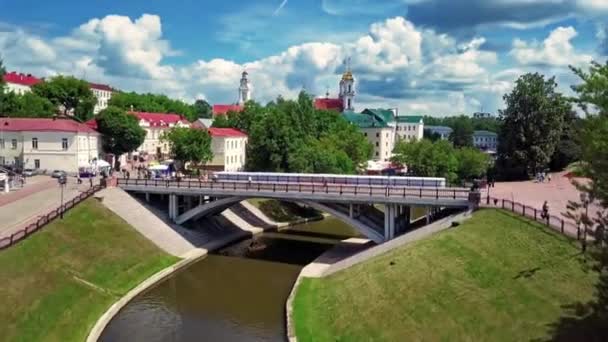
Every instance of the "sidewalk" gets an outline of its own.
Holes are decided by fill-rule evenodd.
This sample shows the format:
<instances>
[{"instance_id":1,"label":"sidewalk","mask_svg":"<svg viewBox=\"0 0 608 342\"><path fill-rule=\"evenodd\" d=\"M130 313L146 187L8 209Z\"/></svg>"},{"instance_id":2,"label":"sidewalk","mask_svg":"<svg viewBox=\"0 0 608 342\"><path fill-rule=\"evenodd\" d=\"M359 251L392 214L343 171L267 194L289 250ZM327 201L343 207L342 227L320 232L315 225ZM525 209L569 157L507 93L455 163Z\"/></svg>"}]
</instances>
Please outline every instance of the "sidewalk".
<instances>
[{"instance_id":1,"label":"sidewalk","mask_svg":"<svg viewBox=\"0 0 608 342\"><path fill-rule=\"evenodd\" d=\"M0 196L0 238L11 235L13 233L36 221L39 217L60 206L61 200L61 191L56 179L49 178L26 186L24 189ZM71 177L64 189L64 202L69 201L83 191L89 188L89 184L84 182L80 185L76 184L75 179Z\"/></svg>"}]
</instances>

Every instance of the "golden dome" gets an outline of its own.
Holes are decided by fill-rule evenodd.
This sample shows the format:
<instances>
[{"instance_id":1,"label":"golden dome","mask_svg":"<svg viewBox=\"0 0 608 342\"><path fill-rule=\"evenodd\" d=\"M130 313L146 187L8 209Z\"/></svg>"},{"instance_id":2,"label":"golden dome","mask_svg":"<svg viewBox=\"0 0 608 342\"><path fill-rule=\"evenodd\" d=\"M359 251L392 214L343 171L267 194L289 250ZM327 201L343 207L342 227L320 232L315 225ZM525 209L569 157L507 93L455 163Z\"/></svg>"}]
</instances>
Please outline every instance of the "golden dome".
<instances>
[{"instance_id":1,"label":"golden dome","mask_svg":"<svg viewBox=\"0 0 608 342\"><path fill-rule=\"evenodd\" d=\"M347 71L343 74L342 79L343 80L347 80L351 81L353 80L353 76L351 71Z\"/></svg>"}]
</instances>

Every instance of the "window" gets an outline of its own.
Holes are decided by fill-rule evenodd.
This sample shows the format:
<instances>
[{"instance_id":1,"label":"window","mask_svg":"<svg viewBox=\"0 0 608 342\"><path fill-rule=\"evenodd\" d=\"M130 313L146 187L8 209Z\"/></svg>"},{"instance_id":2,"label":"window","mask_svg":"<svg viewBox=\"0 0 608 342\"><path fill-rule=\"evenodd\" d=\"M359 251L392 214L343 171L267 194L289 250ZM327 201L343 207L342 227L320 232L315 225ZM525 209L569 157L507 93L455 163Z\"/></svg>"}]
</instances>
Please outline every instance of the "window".
<instances>
[{"instance_id":1,"label":"window","mask_svg":"<svg viewBox=\"0 0 608 342\"><path fill-rule=\"evenodd\" d=\"M36 169L40 169L40 161L39 159L35 159L34 162L34 168Z\"/></svg>"},{"instance_id":2,"label":"window","mask_svg":"<svg viewBox=\"0 0 608 342\"><path fill-rule=\"evenodd\" d=\"M364 136L367 137L368 136L367 132L364 132ZM3 148L3 147L2 146L2 148Z\"/></svg>"},{"instance_id":3,"label":"window","mask_svg":"<svg viewBox=\"0 0 608 342\"><path fill-rule=\"evenodd\" d=\"M4 149L5 147L5 143L4 139L0 139L0 149Z\"/></svg>"},{"instance_id":4,"label":"window","mask_svg":"<svg viewBox=\"0 0 608 342\"><path fill-rule=\"evenodd\" d=\"M11 145L12 149L17 149L17 139L12 139L11 141Z\"/></svg>"},{"instance_id":5,"label":"window","mask_svg":"<svg viewBox=\"0 0 608 342\"><path fill-rule=\"evenodd\" d=\"M68 150L68 139L66 138L62 138L62 149L64 150Z\"/></svg>"},{"instance_id":6,"label":"window","mask_svg":"<svg viewBox=\"0 0 608 342\"><path fill-rule=\"evenodd\" d=\"M389 136L388 131L386 134L386 138L390 137Z\"/></svg>"},{"instance_id":7,"label":"window","mask_svg":"<svg viewBox=\"0 0 608 342\"><path fill-rule=\"evenodd\" d=\"M376 133L376 137L380 137L380 133Z\"/></svg>"},{"instance_id":8,"label":"window","mask_svg":"<svg viewBox=\"0 0 608 342\"><path fill-rule=\"evenodd\" d=\"M36 138L32 138L32 149L37 150L38 148L38 139Z\"/></svg>"},{"instance_id":9,"label":"window","mask_svg":"<svg viewBox=\"0 0 608 342\"><path fill-rule=\"evenodd\" d=\"M351 99L348 99L347 102L347 107L350 108L351 108Z\"/></svg>"},{"instance_id":10,"label":"window","mask_svg":"<svg viewBox=\"0 0 608 342\"><path fill-rule=\"evenodd\" d=\"M379 145L379 143L377 140L375 144L376 144L376 147L380 146Z\"/></svg>"},{"instance_id":11,"label":"window","mask_svg":"<svg viewBox=\"0 0 608 342\"><path fill-rule=\"evenodd\" d=\"M375 154L375 156L379 156L379 152L376 151Z\"/></svg>"}]
</instances>

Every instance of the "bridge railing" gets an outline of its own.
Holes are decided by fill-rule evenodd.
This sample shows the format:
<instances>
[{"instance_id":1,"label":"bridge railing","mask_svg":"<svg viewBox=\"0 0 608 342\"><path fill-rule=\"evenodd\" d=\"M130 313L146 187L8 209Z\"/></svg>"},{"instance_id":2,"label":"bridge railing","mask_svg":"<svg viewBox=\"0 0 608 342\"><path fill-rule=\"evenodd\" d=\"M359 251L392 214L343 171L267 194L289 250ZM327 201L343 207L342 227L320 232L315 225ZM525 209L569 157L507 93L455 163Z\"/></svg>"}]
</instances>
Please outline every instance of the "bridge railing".
<instances>
[{"instance_id":1,"label":"bridge railing","mask_svg":"<svg viewBox=\"0 0 608 342\"><path fill-rule=\"evenodd\" d=\"M354 185L299 183L238 182L231 182L227 181L217 182L193 179L171 180L147 179L132 179L120 178L117 182L117 186L159 187L185 189L215 189L229 191L254 192L267 192L321 194L365 196L371 197L412 198L467 200L469 199L470 190L465 188L439 188L394 186Z\"/></svg>"}]
</instances>

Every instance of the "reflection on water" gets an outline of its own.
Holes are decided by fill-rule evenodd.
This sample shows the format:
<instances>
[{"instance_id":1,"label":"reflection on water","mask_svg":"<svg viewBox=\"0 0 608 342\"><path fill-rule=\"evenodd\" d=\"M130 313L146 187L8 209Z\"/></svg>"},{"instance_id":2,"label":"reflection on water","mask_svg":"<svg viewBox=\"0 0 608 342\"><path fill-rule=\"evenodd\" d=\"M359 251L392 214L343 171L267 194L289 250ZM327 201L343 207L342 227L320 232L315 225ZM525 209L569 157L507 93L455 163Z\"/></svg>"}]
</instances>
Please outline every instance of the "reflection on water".
<instances>
[{"instance_id":1,"label":"reflection on water","mask_svg":"<svg viewBox=\"0 0 608 342\"><path fill-rule=\"evenodd\" d=\"M217 252L223 255L211 255L135 299L113 319L102 335L101 341L144 341L148 342L167 341L285 341L285 301L302 266L313 260L332 245L266 237L262 235L254 240L248 239Z\"/></svg>"}]
</instances>

